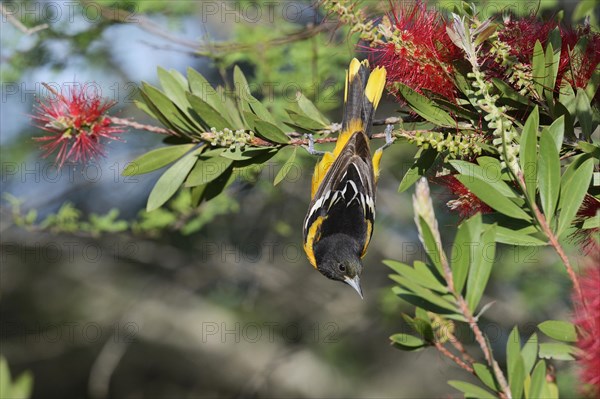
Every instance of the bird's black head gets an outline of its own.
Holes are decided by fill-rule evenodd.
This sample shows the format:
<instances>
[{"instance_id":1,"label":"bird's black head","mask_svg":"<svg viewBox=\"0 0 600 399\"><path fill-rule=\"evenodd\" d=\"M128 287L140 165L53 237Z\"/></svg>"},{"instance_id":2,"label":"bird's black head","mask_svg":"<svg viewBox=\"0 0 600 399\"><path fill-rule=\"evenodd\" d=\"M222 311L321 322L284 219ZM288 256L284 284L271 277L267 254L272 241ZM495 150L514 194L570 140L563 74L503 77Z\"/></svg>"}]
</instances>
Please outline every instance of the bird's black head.
<instances>
[{"instance_id":1,"label":"bird's black head","mask_svg":"<svg viewBox=\"0 0 600 399\"><path fill-rule=\"evenodd\" d=\"M359 253L358 243L352 238L346 235L340 234L336 234L320 240L315 247L314 252L318 271L328 278L346 283L356 290L361 297L363 297L360 282L360 278L362 271L362 264Z\"/></svg>"}]
</instances>

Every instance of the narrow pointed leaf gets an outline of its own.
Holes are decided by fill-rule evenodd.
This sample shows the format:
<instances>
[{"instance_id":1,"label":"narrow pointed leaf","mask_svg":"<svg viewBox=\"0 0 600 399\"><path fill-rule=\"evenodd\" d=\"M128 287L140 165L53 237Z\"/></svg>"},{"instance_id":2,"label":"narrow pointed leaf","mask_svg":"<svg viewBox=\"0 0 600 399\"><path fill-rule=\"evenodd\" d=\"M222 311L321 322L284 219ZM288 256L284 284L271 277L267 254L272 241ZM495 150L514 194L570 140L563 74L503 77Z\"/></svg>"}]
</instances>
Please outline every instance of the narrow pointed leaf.
<instances>
[{"instance_id":1,"label":"narrow pointed leaf","mask_svg":"<svg viewBox=\"0 0 600 399\"><path fill-rule=\"evenodd\" d=\"M474 363L473 368L477 377L489 388L495 391L499 391L499 386L493 374L487 366L481 363Z\"/></svg>"},{"instance_id":2,"label":"narrow pointed leaf","mask_svg":"<svg viewBox=\"0 0 600 399\"><path fill-rule=\"evenodd\" d=\"M179 160L168 169L165 172L156 183L149 196L146 208L148 212L158 208L171 198L179 188L196 162L197 158L194 152L191 152Z\"/></svg>"},{"instance_id":3,"label":"narrow pointed leaf","mask_svg":"<svg viewBox=\"0 0 600 399\"><path fill-rule=\"evenodd\" d=\"M529 221L532 218L524 210L512 201L503 195L493 186L482 180L468 176L462 175L457 175L456 178L481 200L495 210L510 217Z\"/></svg>"},{"instance_id":4,"label":"narrow pointed leaf","mask_svg":"<svg viewBox=\"0 0 600 399\"><path fill-rule=\"evenodd\" d=\"M567 174L565 173L561 181L561 192L563 193L560 199L561 211L560 211L557 235L559 236L568 228L581 204L588 189L593 173L594 159L587 159L580 167L575 169L571 177L565 181Z\"/></svg>"},{"instance_id":5,"label":"narrow pointed leaf","mask_svg":"<svg viewBox=\"0 0 600 399\"><path fill-rule=\"evenodd\" d=\"M421 177L428 171L435 161L437 159L438 153L434 148L426 148L428 149L421 150L417 153L415 161L408 171L403 177L397 192L404 192L409 188Z\"/></svg>"},{"instance_id":6,"label":"narrow pointed leaf","mask_svg":"<svg viewBox=\"0 0 600 399\"><path fill-rule=\"evenodd\" d=\"M412 335L406 334L402 334L398 333L400 334L395 334L390 337L391 342L394 347L404 350L411 351L420 349L426 346L426 344L424 340L418 337Z\"/></svg>"},{"instance_id":7,"label":"narrow pointed leaf","mask_svg":"<svg viewBox=\"0 0 600 399\"><path fill-rule=\"evenodd\" d=\"M183 156L195 146L195 144L182 144L156 149L148 152L138 157L127 165L122 173L123 176L132 176L151 172L161 168L175 161Z\"/></svg>"},{"instance_id":8,"label":"narrow pointed leaf","mask_svg":"<svg viewBox=\"0 0 600 399\"><path fill-rule=\"evenodd\" d=\"M273 185L276 186L282 181L283 181L288 174L292 169L292 168L295 164L294 163L296 155L297 150L297 146L293 148L292 153L278 172L274 179Z\"/></svg>"},{"instance_id":9,"label":"narrow pointed leaf","mask_svg":"<svg viewBox=\"0 0 600 399\"><path fill-rule=\"evenodd\" d=\"M297 101L298 106L304 113L308 117L323 124L323 125L327 125L330 123L327 119L316 107L309 99L305 97L303 93L299 92L298 94Z\"/></svg>"},{"instance_id":10,"label":"narrow pointed leaf","mask_svg":"<svg viewBox=\"0 0 600 399\"><path fill-rule=\"evenodd\" d=\"M491 272L495 256L495 225L492 225L481 235L480 244L474 248L473 255L473 261L469 271L467 282L466 299L470 309L474 313L480 301L488 282Z\"/></svg>"},{"instance_id":11,"label":"narrow pointed leaf","mask_svg":"<svg viewBox=\"0 0 600 399\"><path fill-rule=\"evenodd\" d=\"M552 338L560 341L569 342L577 342L577 334L575 326L571 323L566 321L556 320L548 320L539 324L538 327L543 333Z\"/></svg>"},{"instance_id":12,"label":"narrow pointed leaf","mask_svg":"<svg viewBox=\"0 0 600 399\"><path fill-rule=\"evenodd\" d=\"M558 118L548 127L547 132L553 139L556 147L557 152L561 153L560 152L563 142L564 138L564 134L565 120L564 115L562 115Z\"/></svg>"},{"instance_id":13,"label":"narrow pointed leaf","mask_svg":"<svg viewBox=\"0 0 600 399\"><path fill-rule=\"evenodd\" d=\"M219 112L208 103L198 96L188 92L187 96L192 108L203 122L204 127L207 131L214 127L218 130L222 130L226 128L231 128L230 122L219 114Z\"/></svg>"},{"instance_id":14,"label":"narrow pointed leaf","mask_svg":"<svg viewBox=\"0 0 600 399\"><path fill-rule=\"evenodd\" d=\"M523 359L524 365L524 370L525 374L529 374L531 371L537 359L538 349L538 341L537 334L532 334L523 347L521 351L521 355Z\"/></svg>"},{"instance_id":15,"label":"narrow pointed leaf","mask_svg":"<svg viewBox=\"0 0 600 399\"><path fill-rule=\"evenodd\" d=\"M502 171L498 168L496 168L496 164L488 163L485 168L476 164L470 162L457 160L451 160L450 163L461 175L469 176L483 181L491 186L503 196L513 198L517 197L516 193L509 187L507 183L502 180Z\"/></svg>"},{"instance_id":16,"label":"narrow pointed leaf","mask_svg":"<svg viewBox=\"0 0 600 399\"><path fill-rule=\"evenodd\" d=\"M458 390L464 394L466 398L494 399L498 397L497 396L482 388L467 382L456 380L451 380L447 382L449 385Z\"/></svg>"},{"instance_id":17,"label":"narrow pointed leaf","mask_svg":"<svg viewBox=\"0 0 600 399\"><path fill-rule=\"evenodd\" d=\"M535 201L537 172L537 134L539 126L539 112L537 106L527 119L522 132L520 144L520 165L524 175L525 184L528 198L532 201Z\"/></svg>"},{"instance_id":18,"label":"narrow pointed leaf","mask_svg":"<svg viewBox=\"0 0 600 399\"><path fill-rule=\"evenodd\" d=\"M553 218L558 199L560 187L560 161L554 140L549 134L543 134L540 139L540 154L538 170L538 182L542 207L549 224Z\"/></svg>"},{"instance_id":19,"label":"narrow pointed leaf","mask_svg":"<svg viewBox=\"0 0 600 399\"><path fill-rule=\"evenodd\" d=\"M452 127L456 126L456 121L446 112L431 100L415 91L411 88L401 83L395 83L395 85L403 97L415 112L425 119L437 125L441 126Z\"/></svg>"},{"instance_id":20,"label":"narrow pointed leaf","mask_svg":"<svg viewBox=\"0 0 600 399\"><path fill-rule=\"evenodd\" d=\"M472 263L474 259L473 247L479 240L482 228L481 215L478 213L466 221L460 224L455 239L452 250L451 264L454 284L456 292L462 292Z\"/></svg>"},{"instance_id":21,"label":"narrow pointed leaf","mask_svg":"<svg viewBox=\"0 0 600 399\"><path fill-rule=\"evenodd\" d=\"M540 398L541 396L542 390L545 384L546 378L546 366L545 362L541 359L536 365L531 376L531 381L528 394L528 398Z\"/></svg>"},{"instance_id":22,"label":"narrow pointed leaf","mask_svg":"<svg viewBox=\"0 0 600 399\"><path fill-rule=\"evenodd\" d=\"M561 343L553 343L544 343L540 344L539 349L539 356L540 358L560 360L573 360L576 349L572 346L567 344Z\"/></svg>"},{"instance_id":23,"label":"narrow pointed leaf","mask_svg":"<svg viewBox=\"0 0 600 399\"><path fill-rule=\"evenodd\" d=\"M532 77L534 82L534 86L535 90L539 96L543 98L544 83L546 79L545 56L542 45L538 39L534 46L532 64Z\"/></svg>"},{"instance_id":24,"label":"narrow pointed leaf","mask_svg":"<svg viewBox=\"0 0 600 399\"><path fill-rule=\"evenodd\" d=\"M590 140L593 128L593 113L591 108L590 101L587 95L583 89L578 88L576 96L576 112L577 118L581 127L583 136L582 139L586 140Z\"/></svg>"},{"instance_id":25,"label":"narrow pointed leaf","mask_svg":"<svg viewBox=\"0 0 600 399\"><path fill-rule=\"evenodd\" d=\"M228 170L234 160L219 156L215 156L207 159L200 157L186 179L185 184L186 187L193 187L206 184L216 179Z\"/></svg>"}]
</instances>

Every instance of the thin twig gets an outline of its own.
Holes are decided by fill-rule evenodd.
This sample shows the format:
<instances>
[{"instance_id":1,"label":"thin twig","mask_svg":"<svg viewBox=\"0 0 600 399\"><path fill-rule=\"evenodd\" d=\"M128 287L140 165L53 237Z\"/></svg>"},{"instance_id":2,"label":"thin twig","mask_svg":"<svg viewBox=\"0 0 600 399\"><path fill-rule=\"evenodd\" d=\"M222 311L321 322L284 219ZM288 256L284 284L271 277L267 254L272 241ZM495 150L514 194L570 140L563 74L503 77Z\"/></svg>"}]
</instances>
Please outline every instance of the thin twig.
<instances>
[{"instance_id":1,"label":"thin twig","mask_svg":"<svg viewBox=\"0 0 600 399\"><path fill-rule=\"evenodd\" d=\"M586 308L585 298L582 293L578 278L557 237L550 227L544 214L540 210L536 203L532 202L532 208L543 232L549 240L550 244L555 250L566 268L567 273L572 282L574 289L579 300L583 307ZM522 174L519 177L523 186L525 183Z\"/></svg>"},{"instance_id":2,"label":"thin twig","mask_svg":"<svg viewBox=\"0 0 600 399\"><path fill-rule=\"evenodd\" d=\"M449 331L446 332L448 339L454 347L455 348L460 352L462 357L465 362L472 363L470 364L475 363L475 359L468 353L460 341Z\"/></svg>"},{"instance_id":3,"label":"thin twig","mask_svg":"<svg viewBox=\"0 0 600 399\"><path fill-rule=\"evenodd\" d=\"M8 10L6 8L4 4L0 2L0 9L2 14L7 21L15 27L22 32L27 35L32 35L42 30L48 29L49 25L46 23L40 24L30 28L27 27Z\"/></svg>"},{"instance_id":4,"label":"thin twig","mask_svg":"<svg viewBox=\"0 0 600 399\"><path fill-rule=\"evenodd\" d=\"M111 121L116 124L129 127L135 129L148 131L154 133L169 135L174 136L179 136L179 134L172 130L152 125L143 124L124 118L110 117Z\"/></svg>"},{"instance_id":5,"label":"thin twig","mask_svg":"<svg viewBox=\"0 0 600 399\"><path fill-rule=\"evenodd\" d=\"M473 368L466 363L457 356L452 353L438 341L434 341L433 343L438 350L440 352L455 363L460 367L472 374L474 373L474 372Z\"/></svg>"}]
</instances>

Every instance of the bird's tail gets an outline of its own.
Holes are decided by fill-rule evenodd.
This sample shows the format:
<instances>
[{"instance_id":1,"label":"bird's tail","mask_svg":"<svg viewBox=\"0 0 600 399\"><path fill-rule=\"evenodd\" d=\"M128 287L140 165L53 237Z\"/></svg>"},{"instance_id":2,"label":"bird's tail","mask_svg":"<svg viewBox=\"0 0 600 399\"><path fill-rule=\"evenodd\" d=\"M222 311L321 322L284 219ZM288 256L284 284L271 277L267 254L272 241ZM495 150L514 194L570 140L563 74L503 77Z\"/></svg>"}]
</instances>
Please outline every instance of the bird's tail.
<instances>
[{"instance_id":1,"label":"bird's tail","mask_svg":"<svg viewBox=\"0 0 600 399\"><path fill-rule=\"evenodd\" d=\"M364 60L361 62L354 58L351 62L349 68L346 72L346 82L344 102L344 113L342 123L342 131L351 133L362 129L370 138L371 134L371 126L374 113L381 99L386 80L386 72L385 68L379 67L370 72L368 60Z\"/></svg>"}]
</instances>

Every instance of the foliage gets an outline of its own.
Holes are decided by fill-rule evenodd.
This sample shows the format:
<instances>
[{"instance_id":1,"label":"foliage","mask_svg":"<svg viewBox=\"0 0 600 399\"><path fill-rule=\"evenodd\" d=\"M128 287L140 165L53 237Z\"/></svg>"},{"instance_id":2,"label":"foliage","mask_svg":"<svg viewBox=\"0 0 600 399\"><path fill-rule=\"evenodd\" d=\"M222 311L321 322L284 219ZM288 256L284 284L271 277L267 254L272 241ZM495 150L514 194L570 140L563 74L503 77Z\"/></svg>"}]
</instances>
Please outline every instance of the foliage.
<instances>
[{"instance_id":1,"label":"foliage","mask_svg":"<svg viewBox=\"0 0 600 399\"><path fill-rule=\"evenodd\" d=\"M6 359L2 356L0 356L0 399L26 399L31 397L33 385L33 377L30 371L24 372L14 379L12 377Z\"/></svg>"},{"instance_id":2,"label":"foliage","mask_svg":"<svg viewBox=\"0 0 600 399\"><path fill-rule=\"evenodd\" d=\"M495 265L497 249L503 244L519 247L552 247L572 284L574 301L584 315L593 301L563 249L565 241L574 237L591 259L591 268L598 268L600 191L599 92L600 33L587 23L573 30L560 22L561 14L546 22L533 17L486 18L472 4L455 5L448 19L419 3L410 9L394 5L387 15L367 16L366 8L347 1L323 1L323 11L343 24L342 33L361 41L360 48L388 71L387 91L404 107L400 118L390 117L379 124L397 124L393 139L407 141L419 149L412 166L400 180L399 192L416 187L413 202L417 231L428 258L408 264L388 259L384 263L392 269L393 293L412 307L401 316L412 330L390 336L392 346L409 352L432 347L479 380L478 384L454 379L447 383L468 398L559 398L559 391L551 367L552 363L584 358L578 347L597 347L592 338L600 336L594 323L547 320L538 324L536 332L523 338L516 325L503 343L504 361L481 327L482 317L492 304L484 295ZM240 43L231 53L198 51L212 57L220 71L224 82L216 87L192 67L186 73L158 68L159 88L143 81L137 106L163 127L137 125L115 118L109 120L118 126L132 126L165 135L164 146L140 155L122 173L127 177L162 170L137 221L120 221L118 209L83 220L80 212L67 203L38 224L36 211L22 212L20 201L10 197L15 225L61 233L83 232L94 235L126 231L155 235L164 230L193 233L220 214L237 211L239 205L227 189L235 181L259 172L268 160L278 155L283 164L271 184L281 183L298 154L298 146L309 145L306 134L314 134L317 144L333 142L340 127L321 113L330 106L316 89L326 79L341 81L342 56L325 48L326 37L320 32L313 36L294 36L295 23L283 22L256 27L238 24L233 34ZM463 217L451 243L443 242L426 179L447 185L456 197L447 205ZM264 91L270 81L299 83L293 101L287 101L284 91ZM479 354L471 355L468 341L458 339L455 331L470 329ZM232 63L250 63L257 89L250 84L241 67ZM573 18L579 18L590 10L578 7ZM298 41L292 51L279 44ZM305 79L307 65L313 66L311 79ZM581 364L595 367L596 357Z\"/></svg>"}]
</instances>

